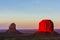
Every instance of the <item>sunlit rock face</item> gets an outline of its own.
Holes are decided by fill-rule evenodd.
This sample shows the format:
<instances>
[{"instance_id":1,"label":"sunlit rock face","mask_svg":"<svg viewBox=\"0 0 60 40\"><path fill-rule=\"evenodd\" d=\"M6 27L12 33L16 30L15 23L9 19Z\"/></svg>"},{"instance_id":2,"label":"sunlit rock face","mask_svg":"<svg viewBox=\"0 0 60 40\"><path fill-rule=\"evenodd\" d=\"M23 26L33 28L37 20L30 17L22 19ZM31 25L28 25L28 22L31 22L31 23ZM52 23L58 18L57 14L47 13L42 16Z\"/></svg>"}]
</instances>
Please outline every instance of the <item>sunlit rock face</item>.
<instances>
[{"instance_id":1,"label":"sunlit rock face","mask_svg":"<svg viewBox=\"0 0 60 40\"><path fill-rule=\"evenodd\" d=\"M41 20L43 21L39 22L39 27L38 32L53 32L54 31L54 27L53 29L54 25L53 22L51 20L45 19L46 20Z\"/></svg>"},{"instance_id":2,"label":"sunlit rock face","mask_svg":"<svg viewBox=\"0 0 60 40\"><path fill-rule=\"evenodd\" d=\"M45 38L43 37L49 37L49 38L54 36L55 37L59 35L58 33L54 31L54 25L52 21L48 19L46 19L42 20L40 23L39 21L38 31L36 32L32 35L29 37L34 37L34 38L38 37L37 38L41 37Z\"/></svg>"},{"instance_id":3,"label":"sunlit rock face","mask_svg":"<svg viewBox=\"0 0 60 40\"><path fill-rule=\"evenodd\" d=\"M32 37L42 37L40 36L44 37L48 36L49 37L59 35L59 34L54 31L54 25L52 21L48 19L45 19L39 22L38 31L33 34Z\"/></svg>"}]
</instances>

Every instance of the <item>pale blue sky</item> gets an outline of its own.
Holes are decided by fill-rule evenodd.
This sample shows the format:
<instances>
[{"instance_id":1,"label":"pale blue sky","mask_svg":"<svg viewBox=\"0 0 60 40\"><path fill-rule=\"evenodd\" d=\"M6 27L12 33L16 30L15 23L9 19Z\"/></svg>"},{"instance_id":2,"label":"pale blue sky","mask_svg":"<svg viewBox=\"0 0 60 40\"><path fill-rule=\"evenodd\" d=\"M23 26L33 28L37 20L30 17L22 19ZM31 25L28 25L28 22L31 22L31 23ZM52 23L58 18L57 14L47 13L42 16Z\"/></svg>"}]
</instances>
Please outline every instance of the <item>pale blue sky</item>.
<instances>
[{"instance_id":1,"label":"pale blue sky","mask_svg":"<svg viewBox=\"0 0 60 40\"><path fill-rule=\"evenodd\" d=\"M37 28L37 25L38 23L41 19L44 19L47 18L47 19L50 19L53 20L55 24L55 28L60 28L60 27L56 27L56 26L60 26L59 23L60 23L60 0L0 0L0 18L1 20L0 21L1 22L0 25L1 25L1 28L5 28L4 26L7 26L8 25L9 26L10 23L15 22L17 25L19 25L19 28L21 28L20 26L23 24L23 28ZM33 25L31 24L32 22L34 23ZM26 23L26 21L28 22ZM29 27L28 27L29 24ZM21 24L21 23L23 23ZM26 24L28 24L26 25ZM3 26L3 25L5 25ZM20 22L20 23L19 23ZM31 23L30 22L31 22ZM2 24L2 25L1 24ZM7 28L7 27L6 28Z\"/></svg>"}]
</instances>

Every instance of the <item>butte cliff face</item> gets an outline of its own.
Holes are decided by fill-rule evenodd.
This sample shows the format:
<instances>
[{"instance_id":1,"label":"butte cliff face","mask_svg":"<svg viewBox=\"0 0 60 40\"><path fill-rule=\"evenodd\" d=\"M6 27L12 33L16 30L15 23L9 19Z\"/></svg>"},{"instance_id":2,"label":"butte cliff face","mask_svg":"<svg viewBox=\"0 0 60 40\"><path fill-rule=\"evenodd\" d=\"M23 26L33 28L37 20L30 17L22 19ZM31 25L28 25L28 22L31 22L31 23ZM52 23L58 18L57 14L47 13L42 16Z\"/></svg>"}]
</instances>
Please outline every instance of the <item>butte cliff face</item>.
<instances>
[{"instance_id":1,"label":"butte cliff face","mask_svg":"<svg viewBox=\"0 0 60 40\"><path fill-rule=\"evenodd\" d=\"M39 27L38 31L41 32L53 32L54 30L54 25L52 21L50 20L43 20L39 23Z\"/></svg>"},{"instance_id":2,"label":"butte cliff face","mask_svg":"<svg viewBox=\"0 0 60 40\"><path fill-rule=\"evenodd\" d=\"M45 19L40 22L39 23L38 31L32 35L34 36L32 37L43 36L54 36L59 34L55 32L54 29L54 25L52 21L47 19Z\"/></svg>"},{"instance_id":3,"label":"butte cliff face","mask_svg":"<svg viewBox=\"0 0 60 40\"><path fill-rule=\"evenodd\" d=\"M7 32L16 32L16 27L15 23L12 23L9 27L9 31Z\"/></svg>"},{"instance_id":4,"label":"butte cliff face","mask_svg":"<svg viewBox=\"0 0 60 40\"><path fill-rule=\"evenodd\" d=\"M19 34L20 33L21 35L21 32L17 31L16 29L16 25L17 24L13 23L9 26L8 32L7 30L7 33L12 34Z\"/></svg>"}]
</instances>

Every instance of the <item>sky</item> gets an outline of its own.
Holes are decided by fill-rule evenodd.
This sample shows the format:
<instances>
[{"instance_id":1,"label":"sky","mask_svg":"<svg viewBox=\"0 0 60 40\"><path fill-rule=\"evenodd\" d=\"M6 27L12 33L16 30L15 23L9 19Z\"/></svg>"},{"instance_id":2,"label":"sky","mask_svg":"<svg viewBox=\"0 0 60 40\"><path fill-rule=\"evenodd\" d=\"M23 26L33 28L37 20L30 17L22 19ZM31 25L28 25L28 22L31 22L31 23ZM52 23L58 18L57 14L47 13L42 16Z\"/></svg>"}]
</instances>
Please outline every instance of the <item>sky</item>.
<instances>
[{"instance_id":1,"label":"sky","mask_svg":"<svg viewBox=\"0 0 60 40\"><path fill-rule=\"evenodd\" d=\"M19 29L38 29L38 25L41 20L45 19L49 19L53 21L54 23L54 28L56 29L60 29L60 0L0 0L0 29L8 29L11 23L15 23L16 24L16 28Z\"/></svg>"}]
</instances>

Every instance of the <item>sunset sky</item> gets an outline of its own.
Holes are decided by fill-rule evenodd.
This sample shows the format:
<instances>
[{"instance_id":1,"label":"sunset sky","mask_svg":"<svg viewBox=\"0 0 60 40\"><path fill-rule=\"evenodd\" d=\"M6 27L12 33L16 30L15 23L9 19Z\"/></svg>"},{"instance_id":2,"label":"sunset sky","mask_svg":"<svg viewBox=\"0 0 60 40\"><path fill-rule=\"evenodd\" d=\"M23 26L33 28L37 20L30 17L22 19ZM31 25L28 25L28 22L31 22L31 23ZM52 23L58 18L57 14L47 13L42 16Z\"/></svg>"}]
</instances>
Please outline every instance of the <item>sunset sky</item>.
<instances>
[{"instance_id":1,"label":"sunset sky","mask_svg":"<svg viewBox=\"0 0 60 40\"><path fill-rule=\"evenodd\" d=\"M0 29L8 29L9 25L14 22L16 25L18 30L19 29L38 29L38 23L43 19L51 19L54 23L54 28L56 29L60 29L60 0L0 0Z\"/></svg>"}]
</instances>

